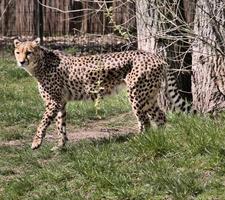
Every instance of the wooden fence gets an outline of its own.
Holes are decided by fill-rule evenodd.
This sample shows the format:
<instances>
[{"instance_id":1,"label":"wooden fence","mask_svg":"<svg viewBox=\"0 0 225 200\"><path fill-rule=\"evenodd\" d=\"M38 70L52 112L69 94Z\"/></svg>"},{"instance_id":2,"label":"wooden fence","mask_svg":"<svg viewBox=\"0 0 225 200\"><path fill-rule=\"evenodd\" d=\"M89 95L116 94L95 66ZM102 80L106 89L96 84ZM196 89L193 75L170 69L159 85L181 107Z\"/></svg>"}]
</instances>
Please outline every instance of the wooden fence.
<instances>
[{"instance_id":1,"label":"wooden fence","mask_svg":"<svg viewBox=\"0 0 225 200\"><path fill-rule=\"evenodd\" d=\"M114 31L114 26L122 24L127 28L135 27L136 20L135 19L135 7L133 2L124 0L113 0L107 2L107 8L111 8L110 18L106 13L106 9L98 9L101 7L97 2L85 0L84 1L78 0L42 0L43 5L43 20L44 24L43 28L44 32L44 36L52 36L72 34L79 32L82 33L91 33L106 34ZM0 36L29 35L31 36L36 35L38 28L38 14L37 10L38 4L38 0L0 0ZM74 12L60 12L58 9L65 11L72 10ZM56 10L49 7L58 8Z\"/></svg>"}]
</instances>

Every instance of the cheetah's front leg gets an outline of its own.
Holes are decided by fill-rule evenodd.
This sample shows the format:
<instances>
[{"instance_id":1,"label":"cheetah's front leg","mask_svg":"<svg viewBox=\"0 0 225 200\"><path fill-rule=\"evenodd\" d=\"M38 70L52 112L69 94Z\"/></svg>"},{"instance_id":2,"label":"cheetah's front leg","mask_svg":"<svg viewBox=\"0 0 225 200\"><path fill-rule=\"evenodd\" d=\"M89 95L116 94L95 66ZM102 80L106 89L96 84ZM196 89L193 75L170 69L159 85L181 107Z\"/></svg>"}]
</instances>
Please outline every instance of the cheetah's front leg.
<instances>
[{"instance_id":1,"label":"cheetah's front leg","mask_svg":"<svg viewBox=\"0 0 225 200\"><path fill-rule=\"evenodd\" d=\"M53 119L55 118L57 113L60 108L60 105L55 102L51 102L46 105L46 107L45 112L41 121L40 125L38 127L37 132L33 139L32 145L31 147L33 150L38 148L42 145L41 144L46 132L46 130L50 124Z\"/></svg>"},{"instance_id":2,"label":"cheetah's front leg","mask_svg":"<svg viewBox=\"0 0 225 200\"><path fill-rule=\"evenodd\" d=\"M56 117L56 121L57 131L60 138L59 137L58 145L52 148L52 150L55 150L60 149L65 146L65 145L68 140L66 133L66 110L65 106L66 108L66 103L65 103L58 112L57 116Z\"/></svg>"}]
</instances>

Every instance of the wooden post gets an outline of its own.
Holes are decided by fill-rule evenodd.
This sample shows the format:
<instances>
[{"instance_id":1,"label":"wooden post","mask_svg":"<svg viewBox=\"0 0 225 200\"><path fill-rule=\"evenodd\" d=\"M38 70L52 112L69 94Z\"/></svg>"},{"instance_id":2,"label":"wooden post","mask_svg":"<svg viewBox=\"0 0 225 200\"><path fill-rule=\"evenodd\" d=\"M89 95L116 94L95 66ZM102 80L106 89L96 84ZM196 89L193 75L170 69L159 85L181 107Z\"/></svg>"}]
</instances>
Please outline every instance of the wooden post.
<instances>
[{"instance_id":1,"label":"wooden post","mask_svg":"<svg viewBox=\"0 0 225 200\"><path fill-rule=\"evenodd\" d=\"M38 26L37 30L37 34L40 39L41 46L43 43L43 6L40 4L42 4L42 0L40 0L38 1L37 12L37 26Z\"/></svg>"}]
</instances>

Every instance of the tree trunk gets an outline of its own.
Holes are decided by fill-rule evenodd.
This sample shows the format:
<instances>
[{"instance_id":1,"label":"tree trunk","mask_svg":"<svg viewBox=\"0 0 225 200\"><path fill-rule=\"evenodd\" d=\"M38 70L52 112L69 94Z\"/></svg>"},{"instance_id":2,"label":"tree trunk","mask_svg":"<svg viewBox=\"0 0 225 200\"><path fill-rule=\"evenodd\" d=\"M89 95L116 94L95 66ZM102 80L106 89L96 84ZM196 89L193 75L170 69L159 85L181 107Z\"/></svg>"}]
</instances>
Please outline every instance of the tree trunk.
<instances>
[{"instance_id":1,"label":"tree trunk","mask_svg":"<svg viewBox=\"0 0 225 200\"><path fill-rule=\"evenodd\" d=\"M194 33L197 35L193 44L193 54L192 65L193 77L192 82L193 104L194 108L202 113L214 112L223 109L225 106L225 89L224 85L225 81L225 72L224 68L225 64L224 59L224 41L225 36L224 32L225 16L224 5L222 0L199 0L197 4L194 25Z\"/></svg>"},{"instance_id":2,"label":"tree trunk","mask_svg":"<svg viewBox=\"0 0 225 200\"><path fill-rule=\"evenodd\" d=\"M156 5L156 0L137 0L136 3L136 11L137 29L137 33L138 49L154 53L158 50L158 46L157 48L158 43L155 36L159 28L158 27L158 12L150 6L153 5L157 6Z\"/></svg>"}]
</instances>

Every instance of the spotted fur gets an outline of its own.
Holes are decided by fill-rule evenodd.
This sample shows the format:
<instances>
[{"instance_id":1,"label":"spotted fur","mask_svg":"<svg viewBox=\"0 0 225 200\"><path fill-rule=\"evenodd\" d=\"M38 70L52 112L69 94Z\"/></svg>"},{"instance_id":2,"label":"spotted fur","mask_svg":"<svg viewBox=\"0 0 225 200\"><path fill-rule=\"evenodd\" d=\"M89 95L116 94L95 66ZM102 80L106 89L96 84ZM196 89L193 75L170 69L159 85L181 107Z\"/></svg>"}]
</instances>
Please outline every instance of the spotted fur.
<instances>
[{"instance_id":1,"label":"spotted fur","mask_svg":"<svg viewBox=\"0 0 225 200\"><path fill-rule=\"evenodd\" d=\"M32 149L38 148L41 144L47 128L55 117L58 134L61 136L59 142L59 147L64 146L67 140L66 131L66 112L65 108L68 101L74 100L95 99L99 96L104 96L112 93L113 89L122 83L126 83L129 99L134 113L137 119L140 133L150 126L150 120L155 121L157 125L161 126L165 124L166 120L164 112L158 107L157 98L165 72L168 64L160 57L153 54L141 51L128 51L116 53L112 53L78 57L64 54L58 51L51 51L40 46L39 39L22 42L18 40L14 40L15 50L15 56L19 66L23 68L37 80L39 87L39 91L45 103L46 108L42 119L33 140ZM172 97L175 101L182 108L183 103L180 99L179 95L174 94L176 87L170 74L168 83Z\"/></svg>"}]
</instances>

